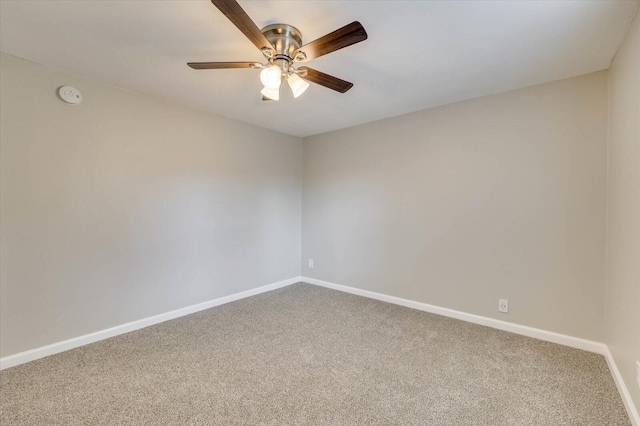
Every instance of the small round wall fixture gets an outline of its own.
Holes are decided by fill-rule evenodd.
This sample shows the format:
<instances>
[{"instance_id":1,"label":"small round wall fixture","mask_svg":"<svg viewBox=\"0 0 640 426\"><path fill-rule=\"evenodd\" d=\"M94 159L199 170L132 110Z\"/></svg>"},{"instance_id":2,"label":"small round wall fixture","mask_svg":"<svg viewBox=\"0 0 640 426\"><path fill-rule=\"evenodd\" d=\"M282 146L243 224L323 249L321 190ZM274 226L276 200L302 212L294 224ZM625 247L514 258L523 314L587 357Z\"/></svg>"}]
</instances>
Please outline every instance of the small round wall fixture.
<instances>
[{"instance_id":1,"label":"small round wall fixture","mask_svg":"<svg viewBox=\"0 0 640 426\"><path fill-rule=\"evenodd\" d=\"M77 88L69 86L63 86L58 89L58 94L61 100L69 104L76 105L82 102L82 96L80 92Z\"/></svg>"}]
</instances>

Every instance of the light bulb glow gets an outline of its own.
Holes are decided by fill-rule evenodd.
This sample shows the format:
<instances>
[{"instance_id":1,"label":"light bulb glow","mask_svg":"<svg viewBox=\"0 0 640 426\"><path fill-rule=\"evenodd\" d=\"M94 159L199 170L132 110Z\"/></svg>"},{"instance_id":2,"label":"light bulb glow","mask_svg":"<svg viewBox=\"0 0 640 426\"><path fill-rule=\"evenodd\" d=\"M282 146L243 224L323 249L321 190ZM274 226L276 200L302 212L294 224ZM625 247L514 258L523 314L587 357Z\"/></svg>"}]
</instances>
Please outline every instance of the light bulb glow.
<instances>
[{"instance_id":1,"label":"light bulb glow","mask_svg":"<svg viewBox=\"0 0 640 426\"><path fill-rule=\"evenodd\" d=\"M277 65L273 65L262 70L260 74L260 79L262 83L266 88L273 89L277 89L281 86L281 81L282 71Z\"/></svg>"},{"instance_id":2,"label":"light bulb glow","mask_svg":"<svg viewBox=\"0 0 640 426\"><path fill-rule=\"evenodd\" d=\"M275 100L279 100L279 88L272 89L267 87L264 87L261 92L262 95L270 99Z\"/></svg>"},{"instance_id":3,"label":"light bulb glow","mask_svg":"<svg viewBox=\"0 0 640 426\"><path fill-rule=\"evenodd\" d=\"M310 84L294 73L289 76L287 80L290 87L292 91L294 98L296 98L306 91Z\"/></svg>"}]
</instances>

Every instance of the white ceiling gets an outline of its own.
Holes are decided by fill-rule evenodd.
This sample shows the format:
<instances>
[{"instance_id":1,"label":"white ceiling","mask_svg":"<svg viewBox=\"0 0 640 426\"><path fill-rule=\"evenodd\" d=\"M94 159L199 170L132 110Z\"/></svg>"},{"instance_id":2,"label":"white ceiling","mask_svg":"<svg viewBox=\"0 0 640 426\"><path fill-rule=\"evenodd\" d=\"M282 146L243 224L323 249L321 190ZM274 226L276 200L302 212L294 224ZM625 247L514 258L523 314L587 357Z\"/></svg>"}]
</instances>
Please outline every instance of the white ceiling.
<instances>
[{"instance_id":1,"label":"white ceiling","mask_svg":"<svg viewBox=\"0 0 640 426\"><path fill-rule=\"evenodd\" d=\"M248 69L195 71L185 66L188 61L261 61L262 55L209 1L0 1L0 50L62 71L210 111L296 136L307 136L448 103L605 69L610 63L637 8L636 1L239 1L242 6L259 27L280 21L298 27L305 43L357 19L370 35L366 41L309 62L309 66L354 83L354 87L344 95L316 85L295 101L286 89L279 102L261 102L259 71Z\"/></svg>"}]
</instances>

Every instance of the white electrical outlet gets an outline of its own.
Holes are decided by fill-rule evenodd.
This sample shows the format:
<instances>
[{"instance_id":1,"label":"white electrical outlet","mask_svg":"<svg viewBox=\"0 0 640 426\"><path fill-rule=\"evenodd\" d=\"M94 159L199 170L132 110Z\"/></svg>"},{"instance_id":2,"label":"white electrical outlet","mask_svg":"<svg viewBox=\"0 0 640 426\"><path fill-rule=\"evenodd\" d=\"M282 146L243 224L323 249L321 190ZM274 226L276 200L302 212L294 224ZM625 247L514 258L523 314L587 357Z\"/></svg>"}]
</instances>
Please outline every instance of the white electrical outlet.
<instances>
[{"instance_id":1,"label":"white electrical outlet","mask_svg":"<svg viewBox=\"0 0 640 426\"><path fill-rule=\"evenodd\" d=\"M508 313L509 309L508 308L508 300L506 299L499 299L499 307L498 305L499 312Z\"/></svg>"},{"instance_id":2,"label":"white electrical outlet","mask_svg":"<svg viewBox=\"0 0 640 426\"><path fill-rule=\"evenodd\" d=\"M309 268L314 268L314 261L313 259L309 259L308 264Z\"/></svg>"},{"instance_id":3,"label":"white electrical outlet","mask_svg":"<svg viewBox=\"0 0 640 426\"><path fill-rule=\"evenodd\" d=\"M636 376L637 382L637 384L640 389L640 361L636 361L637 373L637 378Z\"/></svg>"}]
</instances>

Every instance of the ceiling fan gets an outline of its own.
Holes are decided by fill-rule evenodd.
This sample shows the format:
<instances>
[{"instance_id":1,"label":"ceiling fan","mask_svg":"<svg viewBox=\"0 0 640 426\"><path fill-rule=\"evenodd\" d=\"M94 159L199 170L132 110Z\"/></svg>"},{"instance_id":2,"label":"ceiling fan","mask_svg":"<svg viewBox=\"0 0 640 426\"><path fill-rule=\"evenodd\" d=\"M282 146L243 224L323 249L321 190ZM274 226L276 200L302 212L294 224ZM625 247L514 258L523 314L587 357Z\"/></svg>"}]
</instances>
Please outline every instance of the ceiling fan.
<instances>
[{"instance_id":1,"label":"ceiling fan","mask_svg":"<svg viewBox=\"0 0 640 426\"><path fill-rule=\"evenodd\" d=\"M339 92L344 93L352 87L352 83L304 66L294 67L294 64L311 60L367 39L367 33L360 23L356 21L315 40L303 45L301 32L291 25L283 24L268 25L260 30L235 0L210 0L262 53L266 59L266 63L254 62L193 62L186 64L191 68L199 70L206 69L218 69L241 68L262 69L260 77L264 87L261 92L264 100L278 100L282 83L286 79L296 99L309 87L309 81Z\"/></svg>"}]
</instances>

